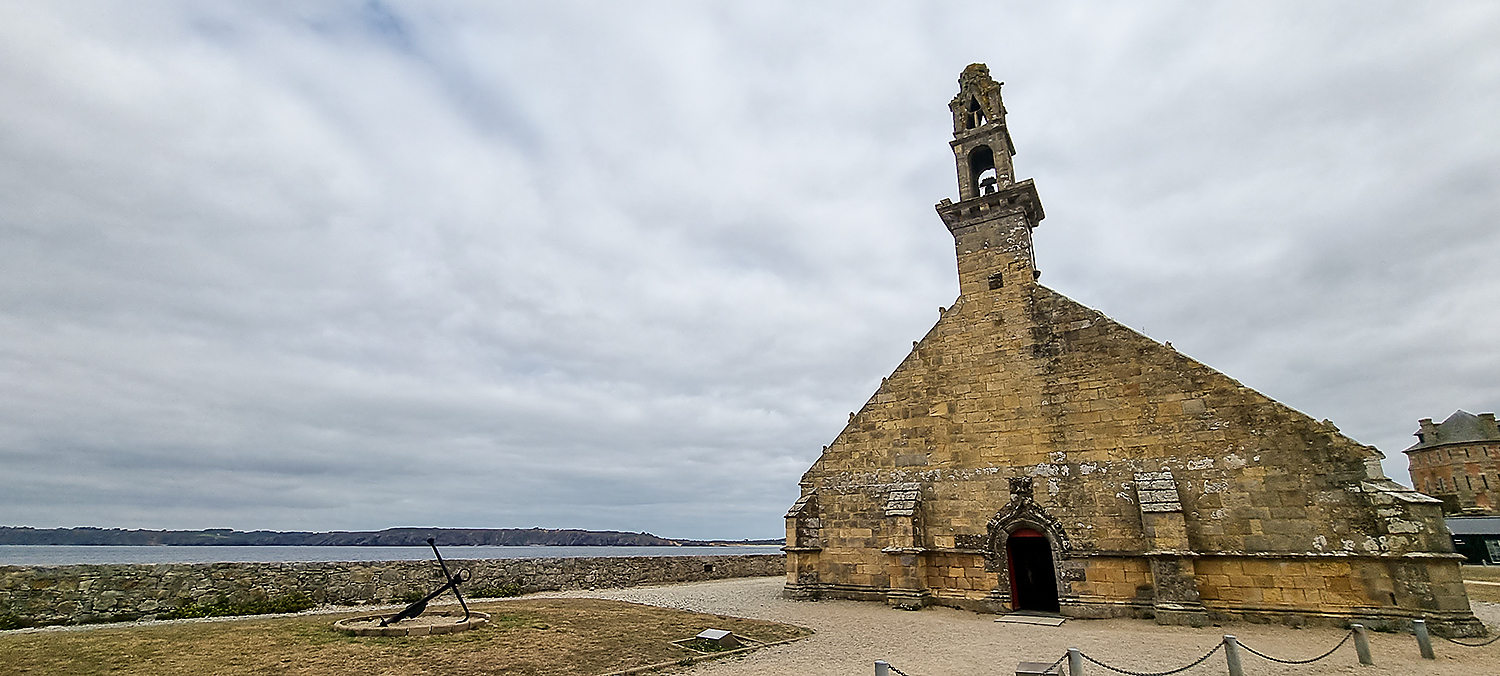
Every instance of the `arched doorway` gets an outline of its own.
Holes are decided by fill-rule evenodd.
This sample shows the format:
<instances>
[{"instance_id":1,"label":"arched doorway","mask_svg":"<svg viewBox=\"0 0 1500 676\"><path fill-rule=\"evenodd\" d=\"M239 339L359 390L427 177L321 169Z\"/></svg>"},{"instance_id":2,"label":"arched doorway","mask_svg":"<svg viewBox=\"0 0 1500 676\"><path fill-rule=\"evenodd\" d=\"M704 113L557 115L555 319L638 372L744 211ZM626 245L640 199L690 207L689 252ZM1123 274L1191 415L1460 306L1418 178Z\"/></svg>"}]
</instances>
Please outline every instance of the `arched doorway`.
<instances>
[{"instance_id":1,"label":"arched doorway","mask_svg":"<svg viewBox=\"0 0 1500 676\"><path fill-rule=\"evenodd\" d=\"M1058 612L1059 608L1055 569L1050 542L1043 533L1026 527L1010 533L1006 541L1006 549L1014 610Z\"/></svg>"}]
</instances>

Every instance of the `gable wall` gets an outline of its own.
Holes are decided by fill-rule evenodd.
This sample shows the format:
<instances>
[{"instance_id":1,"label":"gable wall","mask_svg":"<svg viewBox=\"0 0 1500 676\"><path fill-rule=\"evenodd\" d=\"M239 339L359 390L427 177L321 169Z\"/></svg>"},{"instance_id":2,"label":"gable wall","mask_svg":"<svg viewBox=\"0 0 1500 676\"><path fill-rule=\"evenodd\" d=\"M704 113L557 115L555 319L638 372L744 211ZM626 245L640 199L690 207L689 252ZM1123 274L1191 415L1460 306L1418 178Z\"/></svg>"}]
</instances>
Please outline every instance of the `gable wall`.
<instances>
[{"instance_id":1,"label":"gable wall","mask_svg":"<svg viewBox=\"0 0 1500 676\"><path fill-rule=\"evenodd\" d=\"M1331 606L1373 613L1395 605L1467 612L1467 601L1445 573L1394 573L1385 561L1324 560L1346 556L1396 556L1413 552L1448 553L1452 548L1435 506L1362 491L1381 455L1375 451L1202 365L1030 280L1029 259L999 248L965 251L963 237L957 237L962 295L857 414L803 481L819 497L822 546L818 579L829 584L890 589L918 586L937 599L1008 601L1008 584L985 540L989 520L1011 500L1008 480L1018 476L1034 477L1033 500L1062 525L1074 551L1058 563L1063 603L1143 608L1158 584L1142 555L1165 549L1192 553L1203 568L1195 577L1206 606L1320 611ZM1162 535L1146 527L1137 500L1135 472L1170 470L1182 505L1179 533ZM883 508L893 486L920 484L921 508L907 541ZM1011 281L992 291L983 282L997 269ZM1284 581L1285 592L1261 585L1267 577ZM1266 562L1270 553L1303 558Z\"/></svg>"}]
</instances>

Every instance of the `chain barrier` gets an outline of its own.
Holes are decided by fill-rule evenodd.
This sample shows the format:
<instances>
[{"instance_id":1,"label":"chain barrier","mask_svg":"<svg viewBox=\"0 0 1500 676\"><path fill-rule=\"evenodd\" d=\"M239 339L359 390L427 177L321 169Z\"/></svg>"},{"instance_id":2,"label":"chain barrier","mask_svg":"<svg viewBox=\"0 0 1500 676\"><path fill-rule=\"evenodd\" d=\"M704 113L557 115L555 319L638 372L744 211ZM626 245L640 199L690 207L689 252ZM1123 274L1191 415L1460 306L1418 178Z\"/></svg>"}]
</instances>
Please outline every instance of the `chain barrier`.
<instances>
[{"instance_id":1,"label":"chain barrier","mask_svg":"<svg viewBox=\"0 0 1500 676\"><path fill-rule=\"evenodd\" d=\"M1223 648L1224 644L1222 641L1202 657L1187 665L1173 670L1158 672L1137 672L1119 668L1101 662L1084 653L1079 652L1083 659L1108 670L1129 676L1167 676L1185 671L1201 664Z\"/></svg>"},{"instance_id":2,"label":"chain barrier","mask_svg":"<svg viewBox=\"0 0 1500 676\"><path fill-rule=\"evenodd\" d=\"M1168 676L1186 671L1203 663L1224 647L1225 642L1221 641L1218 645L1193 662L1177 669L1158 672L1138 672L1113 666L1098 660L1080 651L1080 655L1084 660L1110 671L1129 676ZM1259 657L1277 663L1291 665L1301 665L1310 664L1328 658L1340 649L1356 634L1352 629L1332 648L1317 657L1303 660L1290 660L1278 658L1258 651L1242 642L1238 643L1239 647ZM1480 647L1500 641L1500 634L1482 643L1465 643L1451 638L1443 637L1450 642L1467 647ZM1050 672L1068 659L1069 654L1065 653L1043 672ZM910 676L894 666L886 664L890 671L900 676Z\"/></svg>"},{"instance_id":3,"label":"chain barrier","mask_svg":"<svg viewBox=\"0 0 1500 676\"><path fill-rule=\"evenodd\" d=\"M1351 630L1340 642L1331 649L1319 656L1305 660L1287 660L1274 657L1260 652L1241 642L1240 647L1253 654L1268 660L1282 664L1295 665L1310 664L1326 658L1330 656L1349 641L1355 632Z\"/></svg>"},{"instance_id":4,"label":"chain barrier","mask_svg":"<svg viewBox=\"0 0 1500 676\"><path fill-rule=\"evenodd\" d=\"M1500 641L1500 635L1498 635L1480 643L1468 643L1447 637L1441 637L1448 642L1467 647L1482 647Z\"/></svg>"}]
</instances>

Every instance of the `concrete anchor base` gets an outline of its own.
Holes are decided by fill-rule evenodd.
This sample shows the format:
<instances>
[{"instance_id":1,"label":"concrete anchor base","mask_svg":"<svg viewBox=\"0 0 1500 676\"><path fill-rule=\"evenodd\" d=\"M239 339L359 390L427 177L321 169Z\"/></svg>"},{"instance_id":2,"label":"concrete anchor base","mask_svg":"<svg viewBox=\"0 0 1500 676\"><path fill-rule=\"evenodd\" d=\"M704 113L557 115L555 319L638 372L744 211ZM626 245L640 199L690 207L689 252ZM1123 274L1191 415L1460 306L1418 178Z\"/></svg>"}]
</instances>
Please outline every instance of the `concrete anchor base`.
<instances>
[{"instance_id":1,"label":"concrete anchor base","mask_svg":"<svg viewBox=\"0 0 1500 676\"><path fill-rule=\"evenodd\" d=\"M488 624L490 616L486 613L470 612L468 621L462 620L462 613L449 611L439 611L426 614L384 627L380 626L380 620L395 613L388 613L365 615L343 619L334 623L334 628L343 633L355 636L426 636L461 632Z\"/></svg>"}]
</instances>

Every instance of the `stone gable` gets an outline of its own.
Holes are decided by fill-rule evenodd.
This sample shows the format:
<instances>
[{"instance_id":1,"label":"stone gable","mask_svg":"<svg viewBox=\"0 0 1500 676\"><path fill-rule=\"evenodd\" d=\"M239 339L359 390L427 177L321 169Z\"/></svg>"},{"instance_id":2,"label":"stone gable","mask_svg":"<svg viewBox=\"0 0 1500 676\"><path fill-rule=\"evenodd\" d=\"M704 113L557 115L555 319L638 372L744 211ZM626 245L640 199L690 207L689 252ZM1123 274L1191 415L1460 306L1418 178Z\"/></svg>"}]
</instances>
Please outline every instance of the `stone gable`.
<instances>
[{"instance_id":1,"label":"stone gable","mask_svg":"<svg viewBox=\"0 0 1500 676\"><path fill-rule=\"evenodd\" d=\"M877 599L908 608L934 602L1002 613L1029 604L1075 616L1145 615L1194 624L1221 617L1374 618L1392 625L1421 615L1458 633L1477 632L1437 502L1381 476L1379 451L1343 436L1332 423L1315 421L1038 283L1030 234L1044 216L1034 183L1010 177L1012 148L997 85L971 65L953 102L960 202L942 201L936 209L955 240L961 295L858 412L802 479L803 498L788 516L788 594ZM970 89L990 114L964 118Z\"/></svg>"}]
</instances>

